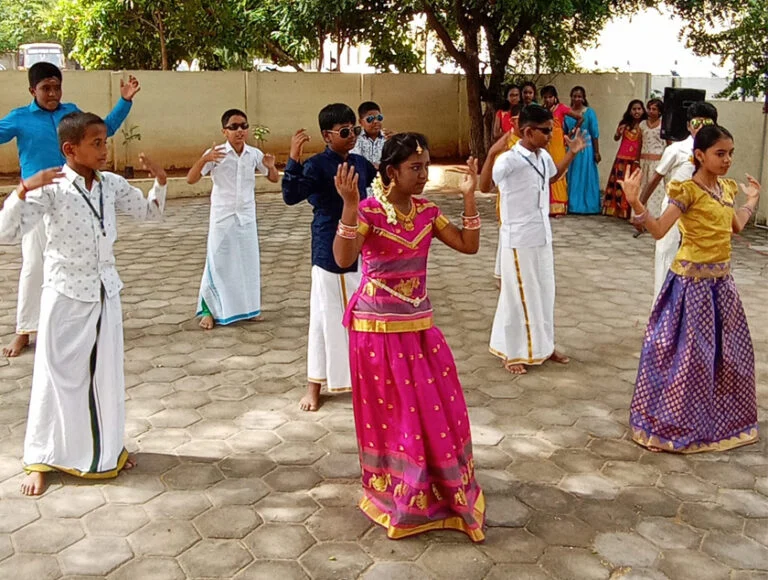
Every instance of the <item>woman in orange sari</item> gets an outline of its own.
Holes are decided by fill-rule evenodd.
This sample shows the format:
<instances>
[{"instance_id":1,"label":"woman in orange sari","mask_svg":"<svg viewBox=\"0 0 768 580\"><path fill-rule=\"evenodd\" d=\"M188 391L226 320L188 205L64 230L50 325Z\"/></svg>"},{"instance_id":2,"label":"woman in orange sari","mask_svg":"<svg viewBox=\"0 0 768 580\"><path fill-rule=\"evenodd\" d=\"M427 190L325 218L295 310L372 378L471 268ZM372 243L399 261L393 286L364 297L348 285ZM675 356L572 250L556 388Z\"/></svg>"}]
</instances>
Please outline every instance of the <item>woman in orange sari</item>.
<instances>
[{"instance_id":1,"label":"woman in orange sari","mask_svg":"<svg viewBox=\"0 0 768 580\"><path fill-rule=\"evenodd\" d=\"M564 139L564 124L566 116L570 117L576 120L574 131L579 128L583 120L581 115L571 110L571 108L559 102L557 91L555 87L550 84L541 89L541 97L544 105L552 112L554 120L552 132L552 138L547 149L556 165L566 156L566 149ZM558 181L550 185L550 216L558 216L567 214L568 204L568 191L565 173Z\"/></svg>"}]
</instances>

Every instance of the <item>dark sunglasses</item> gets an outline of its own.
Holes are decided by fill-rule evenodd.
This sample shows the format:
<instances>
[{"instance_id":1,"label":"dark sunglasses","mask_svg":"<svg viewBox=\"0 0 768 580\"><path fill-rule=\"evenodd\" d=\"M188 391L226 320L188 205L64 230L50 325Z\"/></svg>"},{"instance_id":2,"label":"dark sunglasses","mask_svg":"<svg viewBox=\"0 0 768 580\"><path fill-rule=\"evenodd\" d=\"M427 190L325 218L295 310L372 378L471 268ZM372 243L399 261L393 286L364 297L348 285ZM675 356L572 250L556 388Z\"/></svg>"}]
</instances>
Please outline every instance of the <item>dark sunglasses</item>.
<instances>
[{"instance_id":1,"label":"dark sunglasses","mask_svg":"<svg viewBox=\"0 0 768 580\"><path fill-rule=\"evenodd\" d=\"M225 126L225 129L232 131L235 131L239 129L246 130L249 128L249 124L246 122L244 123L234 123L230 125Z\"/></svg>"},{"instance_id":2,"label":"dark sunglasses","mask_svg":"<svg viewBox=\"0 0 768 580\"><path fill-rule=\"evenodd\" d=\"M366 122L368 123L372 123L375 121L383 122L384 117L381 113L377 115L370 115L365 118Z\"/></svg>"},{"instance_id":3,"label":"dark sunglasses","mask_svg":"<svg viewBox=\"0 0 768 580\"><path fill-rule=\"evenodd\" d=\"M344 139L348 139L353 132L355 136L359 136L362 130L362 126L356 126L352 127L344 127L338 131L332 130L327 130L327 132L332 133L338 133L341 138Z\"/></svg>"},{"instance_id":4,"label":"dark sunglasses","mask_svg":"<svg viewBox=\"0 0 768 580\"><path fill-rule=\"evenodd\" d=\"M548 127L537 127L533 126L535 127L530 127L534 130L540 131L543 135L548 135L552 133L553 129Z\"/></svg>"}]
</instances>

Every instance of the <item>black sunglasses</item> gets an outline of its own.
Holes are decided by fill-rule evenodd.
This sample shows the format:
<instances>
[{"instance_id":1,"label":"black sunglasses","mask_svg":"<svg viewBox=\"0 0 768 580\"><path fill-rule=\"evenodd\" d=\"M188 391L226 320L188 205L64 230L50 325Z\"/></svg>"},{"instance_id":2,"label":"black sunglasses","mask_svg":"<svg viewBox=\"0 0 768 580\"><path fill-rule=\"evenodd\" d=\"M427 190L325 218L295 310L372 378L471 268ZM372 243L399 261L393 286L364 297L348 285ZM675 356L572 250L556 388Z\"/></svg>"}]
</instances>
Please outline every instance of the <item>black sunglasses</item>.
<instances>
[{"instance_id":1,"label":"black sunglasses","mask_svg":"<svg viewBox=\"0 0 768 580\"><path fill-rule=\"evenodd\" d=\"M366 122L371 123L375 121L383 122L384 117L381 113L377 115L370 115L365 118Z\"/></svg>"},{"instance_id":2,"label":"black sunglasses","mask_svg":"<svg viewBox=\"0 0 768 580\"><path fill-rule=\"evenodd\" d=\"M327 132L332 133L338 133L341 138L345 139L349 138L351 133L354 133L355 136L359 136L362 130L362 126L355 126L353 127L344 127L338 131L332 130L327 130Z\"/></svg>"},{"instance_id":3,"label":"black sunglasses","mask_svg":"<svg viewBox=\"0 0 768 580\"><path fill-rule=\"evenodd\" d=\"M539 127L533 126L535 127L530 127L534 130L537 130L541 132L545 135L548 135L552 133L553 129L548 127Z\"/></svg>"},{"instance_id":4,"label":"black sunglasses","mask_svg":"<svg viewBox=\"0 0 768 580\"><path fill-rule=\"evenodd\" d=\"M232 131L235 131L239 129L246 130L249 128L249 124L246 122L244 123L234 123L230 125L225 126L225 129Z\"/></svg>"}]
</instances>

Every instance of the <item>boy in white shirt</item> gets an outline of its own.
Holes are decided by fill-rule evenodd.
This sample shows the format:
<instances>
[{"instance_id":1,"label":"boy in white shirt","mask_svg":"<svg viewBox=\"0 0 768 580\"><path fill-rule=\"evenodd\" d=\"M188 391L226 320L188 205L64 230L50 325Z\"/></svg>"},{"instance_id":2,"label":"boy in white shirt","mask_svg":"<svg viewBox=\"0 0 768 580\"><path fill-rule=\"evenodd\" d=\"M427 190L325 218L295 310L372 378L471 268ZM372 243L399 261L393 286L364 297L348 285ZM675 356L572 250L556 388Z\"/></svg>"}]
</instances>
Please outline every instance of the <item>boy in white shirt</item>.
<instances>
[{"instance_id":1,"label":"boy in white shirt","mask_svg":"<svg viewBox=\"0 0 768 580\"><path fill-rule=\"evenodd\" d=\"M367 101L360 104L358 108L359 121L363 130L358 137L354 147L350 152L365 157L377 170L380 163L383 147L389 133L382 128L382 124L384 117L377 102Z\"/></svg>"},{"instance_id":2,"label":"boy in white shirt","mask_svg":"<svg viewBox=\"0 0 768 580\"><path fill-rule=\"evenodd\" d=\"M573 140L565 137L568 153L557 166L545 148L551 140L553 123L552 113L543 107L533 104L522 109L519 119L520 140L514 147L495 158L499 151L508 146L505 139L498 140L491 149L484 165L481 183L489 184L489 172L500 191L502 224L500 231L502 285L490 340L490 352L501 358L506 369L513 374L527 374L526 365L539 365L549 359L564 364L570 362L567 357L555 350L554 337L554 313L555 283L551 228L549 220L549 186L561 177L576 154L586 146L585 140L578 129Z\"/></svg>"},{"instance_id":3,"label":"boy in white shirt","mask_svg":"<svg viewBox=\"0 0 768 580\"><path fill-rule=\"evenodd\" d=\"M717 109L712 105L703 101L692 103L687 110L689 137L683 141L673 143L665 149L655 171L654 177L647 185L640 198L641 203L645 205L661 180L665 179L665 185L673 181L685 181L691 178L694 172L693 155L693 147L694 137L703 126L717 123L718 115ZM679 248L681 238L679 230L675 225L667 233L664 237L655 242L654 302L660 291ZM665 194L661 206L660 215L664 212L669 203L669 197ZM636 229L641 232L645 228L640 224L635 224Z\"/></svg>"},{"instance_id":4,"label":"boy in white shirt","mask_svg":"<svg viewBox=\"0 0 768 580\"><path fill-rule=\"evenodd\" d=\"M202 176L210 173L212 178L211 209L206 261L199 294L197 316L201 316L200 326L207 331L215 324L226 325L243 319L259 319L261 312L260 274L260 260L255 205L255 171L262 173L272 182L279 181L274 155L266 154L246 143L249 127L246 114L239 109L229 109L222 116L222 132L227 140L225 144L208 149L188 172L187 182L194 185Z\"/></svg>"},{"instance_id":5,"label":"boy in white shirt","mask_svg":"<svg viewBox=\"0 0 768 580\"><path fill-rule=\"evenodd\" d=\"M116 213L127 214L140 221L161 218L166 194L164 170L142 155L142 164L156 179L148 197L117 174L98 171L107 161L107 128L103 120L94 114L77 112L66 115L58 126L58 138L67 163L62 169L47 169L22 182L6 201L0 216L0 242L12 243L34 228L41 219L45 221L46 239L40 318L24 451L25 477L20 488L25 495L40 495L44 489L44 473L57 470L85 478L114 478L121 469L135 466L123 445L125 419L122 316L119 292L123 285L116 271L113 245L117 237Z\"/></svg>"}]
</instances>

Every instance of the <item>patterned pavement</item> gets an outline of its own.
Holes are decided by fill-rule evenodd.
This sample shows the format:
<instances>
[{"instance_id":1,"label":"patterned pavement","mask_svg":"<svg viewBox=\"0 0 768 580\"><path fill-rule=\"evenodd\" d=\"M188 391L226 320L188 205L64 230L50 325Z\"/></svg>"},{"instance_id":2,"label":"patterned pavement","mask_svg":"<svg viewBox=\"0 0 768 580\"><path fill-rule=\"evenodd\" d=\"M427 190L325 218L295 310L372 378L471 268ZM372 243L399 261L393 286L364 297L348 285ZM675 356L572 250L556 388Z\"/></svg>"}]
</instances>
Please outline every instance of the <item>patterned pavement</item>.
<instances>
[{"instance_id":1,"label":"patterned pavement","mask_svg":"<svg viewBox=\"0 0 768 580\"><path fill-rule=\"evenodd\" d=\"M474 546L461 534L443 531L392 542L354 507L359 494L356 442L349 394L329 398L317 414L300 413L296 404L304 389L309 278L309 207L285 207L277 194L259 195L258 216L262 254L264 321L200 331L193 314L205 252L208 206L204 200L171 200L163 224L122 223L116 253L123 280L127 386L127 447L137 453L138 467L110 481L91 483L56 474L42 498L20 496L21 456L33 357L31 350L15 360L0 360L0 578L158 579L195 578L279 579L500 579L768 580L768 445L764 442L728 453L679 456L646 452L628 440L628 409L652 287L652 239L632 239L629 225L603 217L569 217L553 221L558 289L556 321L558 346L574 360L569 366L547 365L515 379L486 350L497 294L491 275L496 241L491 197L480 200L485 223L480 254L463 257L436 242L431 260L429 288L437 320L453 350L470 408L478 478L488 497L488 541ZM768 399L768 256L746 246L768 246L765 231L753 230L735 242L734 269L753 333L764 434ZM0 334L5 342L13 331L19 250L0 248ZM432 195L447 215L458 221L460 200L451 193Z\"/></svg>"}]
</instances>

